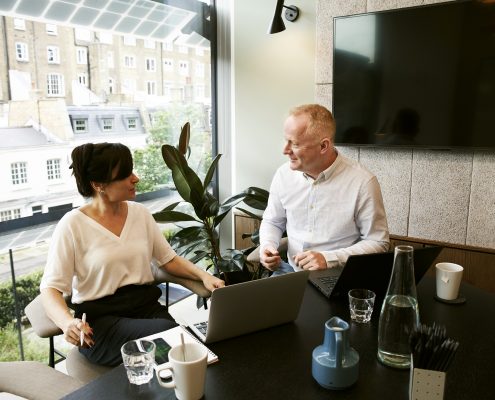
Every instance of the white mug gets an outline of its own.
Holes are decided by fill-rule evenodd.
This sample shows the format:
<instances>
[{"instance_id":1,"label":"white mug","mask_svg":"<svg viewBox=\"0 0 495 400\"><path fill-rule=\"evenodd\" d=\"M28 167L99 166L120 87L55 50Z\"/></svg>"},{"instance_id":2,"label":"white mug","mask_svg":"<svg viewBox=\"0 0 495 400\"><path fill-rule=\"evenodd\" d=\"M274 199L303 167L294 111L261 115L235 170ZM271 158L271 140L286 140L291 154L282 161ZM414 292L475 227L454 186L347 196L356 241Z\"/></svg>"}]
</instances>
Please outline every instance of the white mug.
<instances>
[{"instance_id":1,"label":"white mug","mask_svg":"<svg viewBox=\"0 0 495 400\"><path fill-rule=\"evenodd\" d=\"M436 291L437 297L446 300L453 300L457 299L459 291L460 284L462 279L463 271L463 267L457 264L446 262L436 264Z\"/></svg>"},{"instance_id":2,"label":"white mug","mask_svg":"<svg viewBox=\"0 0 495 400\"><path fill-rule=\"evenodd\" d=\"M169 349L168 357L170 365L166 365L156 368L156 374L158 382L163 387L175 389L175 394L178 400L197 400L203 397L205 383L207 363L207 349L203 346L197 343L185 343L184 348L182 344ZM170 370L172 374L172 381L163 381L160 376L160 371Z\"/></svg>"}]
</instances>

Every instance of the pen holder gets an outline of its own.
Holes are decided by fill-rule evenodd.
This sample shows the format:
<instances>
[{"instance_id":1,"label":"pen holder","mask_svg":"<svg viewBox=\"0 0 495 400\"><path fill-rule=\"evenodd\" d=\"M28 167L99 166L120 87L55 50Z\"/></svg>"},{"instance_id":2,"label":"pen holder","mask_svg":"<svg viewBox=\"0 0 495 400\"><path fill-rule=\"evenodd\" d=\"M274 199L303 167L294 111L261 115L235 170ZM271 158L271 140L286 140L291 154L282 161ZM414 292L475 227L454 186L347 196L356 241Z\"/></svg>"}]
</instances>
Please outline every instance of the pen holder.
<instances>
[{"instance_id":1,"label":"pen holder","mask_svg":"<svg viewBox=\"0 0 495 400\"><path fill-rule=\"evenodd\" d=\"M444 400L444 394L446 374L445 372L415 368L411 364L410 381L410 393L409 400Z\"/></svg>"}]
</instances>

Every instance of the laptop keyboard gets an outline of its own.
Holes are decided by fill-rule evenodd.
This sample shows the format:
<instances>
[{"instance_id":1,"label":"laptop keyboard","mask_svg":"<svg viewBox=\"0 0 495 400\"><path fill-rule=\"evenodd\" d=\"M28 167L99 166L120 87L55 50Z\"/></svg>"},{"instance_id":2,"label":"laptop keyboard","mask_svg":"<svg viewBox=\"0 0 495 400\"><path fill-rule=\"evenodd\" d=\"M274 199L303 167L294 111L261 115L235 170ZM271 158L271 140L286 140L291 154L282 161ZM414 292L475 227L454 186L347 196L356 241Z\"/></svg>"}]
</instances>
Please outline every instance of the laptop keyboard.
<instances>
[{"instance_id":1,"label":"laptop keyboard","mask_svg":"<svg viewBox=\"0 0 495 400\"><path fill-rule=\"evenodd\" d=\"M325 277L321 277L319 278L320 282L326 285L330 285L333 287L336 283L339 277L337 276L329 276Z\"/></svg>"},{"instance_id":2,"label":"laptop keyboard","mask_svg":"<svg viewBox=\"0 0 495 400\"><path fill-rule=\"evenodd\" d=\"M206 334L208 323L206 320L205 322L195 323L194 325L198 330L199 331L204 335L206 335Z\"/></svg>"}]
</instances>

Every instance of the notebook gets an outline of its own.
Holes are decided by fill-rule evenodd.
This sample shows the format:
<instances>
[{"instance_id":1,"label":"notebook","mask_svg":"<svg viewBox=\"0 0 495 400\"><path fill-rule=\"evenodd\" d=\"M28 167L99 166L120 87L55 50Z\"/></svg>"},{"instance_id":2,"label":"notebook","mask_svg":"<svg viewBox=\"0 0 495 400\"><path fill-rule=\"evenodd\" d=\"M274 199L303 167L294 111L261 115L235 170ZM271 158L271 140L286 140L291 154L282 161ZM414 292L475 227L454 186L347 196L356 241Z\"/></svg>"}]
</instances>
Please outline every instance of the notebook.
<instances>
[{"instance_id":1,"label":"notebook","mask_svg":"<svg viewBox=\"0 0 495 400\"><path fill-rule=\"evenodd\" d=\"M210 304L207 310L201 309L192 316L185 316L185 322L194 334L205 343L209 343L246 334L292 321L297 318L307 284L309 271L300 271L279 276L245 282L228 286L214 290L211 297Z\"/></svg>"},{"instance_id":2,"label":"notebook","mask_svg":"<svg viewBox=\"0 0 495 400\"><path fill-rule=\"evenodd\" d=\"M349 256L348 260L343 268L335 268L315 271L311 271L309 279L312 284L324 294L328 298L333 297L346 296L349 290L355 288L365 288L374 291L377 297L382 299L385 297L393 266L394 252L386 252L384 253L379 253L356 255ZM415 281L418 283L432 264L443 248L440 246L431 246L422 248L414 249L414 261Z\"/></svg>"}]
</instances>

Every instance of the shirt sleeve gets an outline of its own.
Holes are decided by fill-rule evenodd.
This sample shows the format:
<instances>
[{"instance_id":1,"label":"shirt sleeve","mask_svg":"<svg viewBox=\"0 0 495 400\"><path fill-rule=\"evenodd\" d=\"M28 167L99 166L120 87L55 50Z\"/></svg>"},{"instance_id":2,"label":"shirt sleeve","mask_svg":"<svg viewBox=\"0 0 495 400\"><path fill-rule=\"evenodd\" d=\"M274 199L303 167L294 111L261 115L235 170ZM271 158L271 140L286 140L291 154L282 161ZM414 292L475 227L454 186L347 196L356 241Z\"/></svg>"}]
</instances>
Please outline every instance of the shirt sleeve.
<instances>
[{"instance_id":1,"label":"shirt sleeve","mask_svg":"<svg viewBox=\"0 0 495 400\"><path fill-rule=\"evenodd\" d=\"M269 197L266 209L265 209L260 227L260 252L262 252L264 248L271 246L277 249L279 245L281 237L286 229L286 212L280 200L279 196L280 176L279 177L280 171L277 171L272 181L270 189Z\"/></svg>"},{"instance_id":2,"label":"shirt sleeve","mask_svg":"<svg viewBox=\"0 0 495 400\"><path fill-rule=\"evenodd\" d=\"M49 248L45 270L40 285L40 289L51 287L60 291L65 295L71 294L72 290L72 283L75 267L75 246L74 237L70 228L70 219L68 215L61 219L57 225L52 236Z\"/></svg>"},{"instance_id":3,"label":"shirt sleeve","mask_svg":"<svg viewBox=\"0 0 495 400\"><path fill-rule=\"evenodd\" d=\"M389 234L384 205L380 188L377 178L373 176L361 189L356 207L355 219L360 232L360 240L351 246L331 251L321 251L327 262L327 267L342 266L346 263L347 259L350 255L383 252L389 250Z\"/></svg>"}]
</instances>

